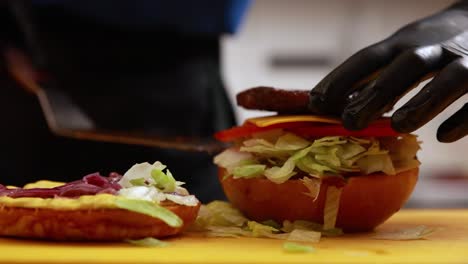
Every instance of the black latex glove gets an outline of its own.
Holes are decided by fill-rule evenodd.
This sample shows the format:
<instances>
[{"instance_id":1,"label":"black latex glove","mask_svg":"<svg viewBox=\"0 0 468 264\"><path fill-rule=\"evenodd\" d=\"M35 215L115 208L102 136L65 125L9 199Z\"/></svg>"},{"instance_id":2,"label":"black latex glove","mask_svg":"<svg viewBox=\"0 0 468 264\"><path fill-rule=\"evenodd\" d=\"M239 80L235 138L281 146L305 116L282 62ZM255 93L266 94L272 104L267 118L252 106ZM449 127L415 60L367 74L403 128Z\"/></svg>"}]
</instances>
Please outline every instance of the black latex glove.
<instances>
[{"instance_id":1,"label":"black latex glove","mask_svg":"<svg viewBox=\"0 0 468 264\"><path fill-rule=\"evenodd\" d=\"M313 112L335 115L341 115L346 129L357 130L364 128L372 121L391 109L394 104L406 93L421 81L430 76L435 76L421 91L393 114L392 119L392 125L395 130L402 132L412 132L425 124L456 100L468 92L468 1L462 1L434 15L407 25L386 39L357 52L323 79L311 92L310 107ZM463 107L440 126L437 132L437 139L442 142L453 142L468 134L468 102Z\"/></svg>"}]
</instances>

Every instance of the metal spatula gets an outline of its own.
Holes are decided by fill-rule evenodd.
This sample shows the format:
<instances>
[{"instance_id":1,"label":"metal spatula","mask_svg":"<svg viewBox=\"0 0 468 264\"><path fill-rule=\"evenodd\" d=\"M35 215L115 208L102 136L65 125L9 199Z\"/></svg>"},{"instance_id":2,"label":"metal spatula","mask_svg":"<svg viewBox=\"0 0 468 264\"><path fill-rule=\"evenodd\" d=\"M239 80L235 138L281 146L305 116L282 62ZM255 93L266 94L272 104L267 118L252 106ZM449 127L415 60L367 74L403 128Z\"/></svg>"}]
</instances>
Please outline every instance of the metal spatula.
<instances>
[{"instance_id":1,"label":"metal spatula","mask_svg":"<svg viewBox=\"0 0 468 264\"><path fill-rule=\"evenodd\" d=\"M97 129L92 120L76 106L68 96L60 90L44 86L41 87L35 80L33 68L25 56L17 50L8 50L5 54L7 61L9 70L12 75L23 87L37 96L46 119L49 129L55 134L60 136L84 140L88 140L137 145L185 151L215 153L227 148L225 144L215 140L214 138L196 138L180 136L170 137L152 134L134 133L127 133Z\"/></svg>"}]
</instances>

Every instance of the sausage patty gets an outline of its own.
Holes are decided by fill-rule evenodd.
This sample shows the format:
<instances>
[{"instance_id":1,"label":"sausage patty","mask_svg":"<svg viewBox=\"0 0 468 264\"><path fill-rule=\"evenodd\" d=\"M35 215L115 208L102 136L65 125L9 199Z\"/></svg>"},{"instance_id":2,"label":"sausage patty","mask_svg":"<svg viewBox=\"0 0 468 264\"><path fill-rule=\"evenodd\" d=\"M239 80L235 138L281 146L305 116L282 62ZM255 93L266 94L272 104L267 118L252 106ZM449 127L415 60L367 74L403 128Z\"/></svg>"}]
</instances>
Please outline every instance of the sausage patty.
<instances>
[{"instance_id":1,"label":"sausage patty","mask_svg":"<svg viewBox=\"0 0 468 264\"><path fill-rule=\"evenodd\" d=\"M287 114L292 114L311 113L308 108L309 98L309 91L303 90L291 90L279 89L271 87L254 87L241 92L237 94L236 99L238 105L244 108L254 110L264 110Z\"/></svg>"}]
</instances>

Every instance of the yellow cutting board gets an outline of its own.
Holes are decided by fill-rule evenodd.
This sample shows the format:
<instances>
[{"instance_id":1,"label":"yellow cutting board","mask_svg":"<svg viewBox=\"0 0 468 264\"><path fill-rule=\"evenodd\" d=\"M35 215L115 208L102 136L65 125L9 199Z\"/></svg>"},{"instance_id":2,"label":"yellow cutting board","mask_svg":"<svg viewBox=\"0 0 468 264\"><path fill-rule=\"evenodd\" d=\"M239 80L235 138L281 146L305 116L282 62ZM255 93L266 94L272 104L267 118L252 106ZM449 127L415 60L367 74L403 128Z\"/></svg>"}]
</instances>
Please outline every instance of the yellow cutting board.
<instances>
[{"instance_id":1,"label":"yellow cutting board","mask_svg":"<svg viewBox=\"0 0 468 264\"><path fill-rule=\"evenodd\" d=\"M0 263L348 263L352 262L361 263L407 262L412 263L468 263L468 210L403 210L398 213L378 229L378 231L400 229L422 225L440 229L424 240L402 241L376 240L371 238L374 234L350 234L339 237L329 238L324 238L318 243L308 243L316 249L311 253L287 253L282 250L283 241L270 239L248 238L205 238L195 234L191 234L169 239L169 246L156 248L144 248L122 243L74 243L50 242L10 239L0 239Z\"/></svg>"}]
</instances>

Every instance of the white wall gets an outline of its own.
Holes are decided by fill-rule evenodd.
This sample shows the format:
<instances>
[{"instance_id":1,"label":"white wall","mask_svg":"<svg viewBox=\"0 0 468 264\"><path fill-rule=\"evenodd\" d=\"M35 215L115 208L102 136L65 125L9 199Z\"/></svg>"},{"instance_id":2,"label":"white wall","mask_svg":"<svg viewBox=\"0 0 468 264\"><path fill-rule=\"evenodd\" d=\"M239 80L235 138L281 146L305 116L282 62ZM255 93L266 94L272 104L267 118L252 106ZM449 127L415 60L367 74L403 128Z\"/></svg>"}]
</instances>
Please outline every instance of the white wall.
<instances>
[{"instance_id":1,"label":"white wall","mask_svg":"<svg viewBox=\"0 0 468 264\"><path fill-rule=\"evenodd\" d=\"M380 0L361 0L357 1L337 0L320 1L316 0L256 0L238 34L226 37L223 41L224 71L225 79L230 90L230 96L233 101L236 93L247 88L260 85L299 89L310 89L334 67L358 50L389 35L405 24L430 14L447 6L454 1L440 0L413 1L399 0L388 1ZM422 176L440 171L446 174L448 170L461 170L468 176L468 137L454 144L442 144L437 142L435 137L436 129L441 122L468 100L468 96L464 96L452 107L416 132L424 143L419 156L422 162ZM288 69L272 69L269 64L270 56L276 53L299 54L328 54L333 60L332 65L320 68ZM263 112L248 111L238 108L237 113L240 122L248 117L268 114ZM407 95L398 105L407 100Z\"/></svg>"}]
</instances>

